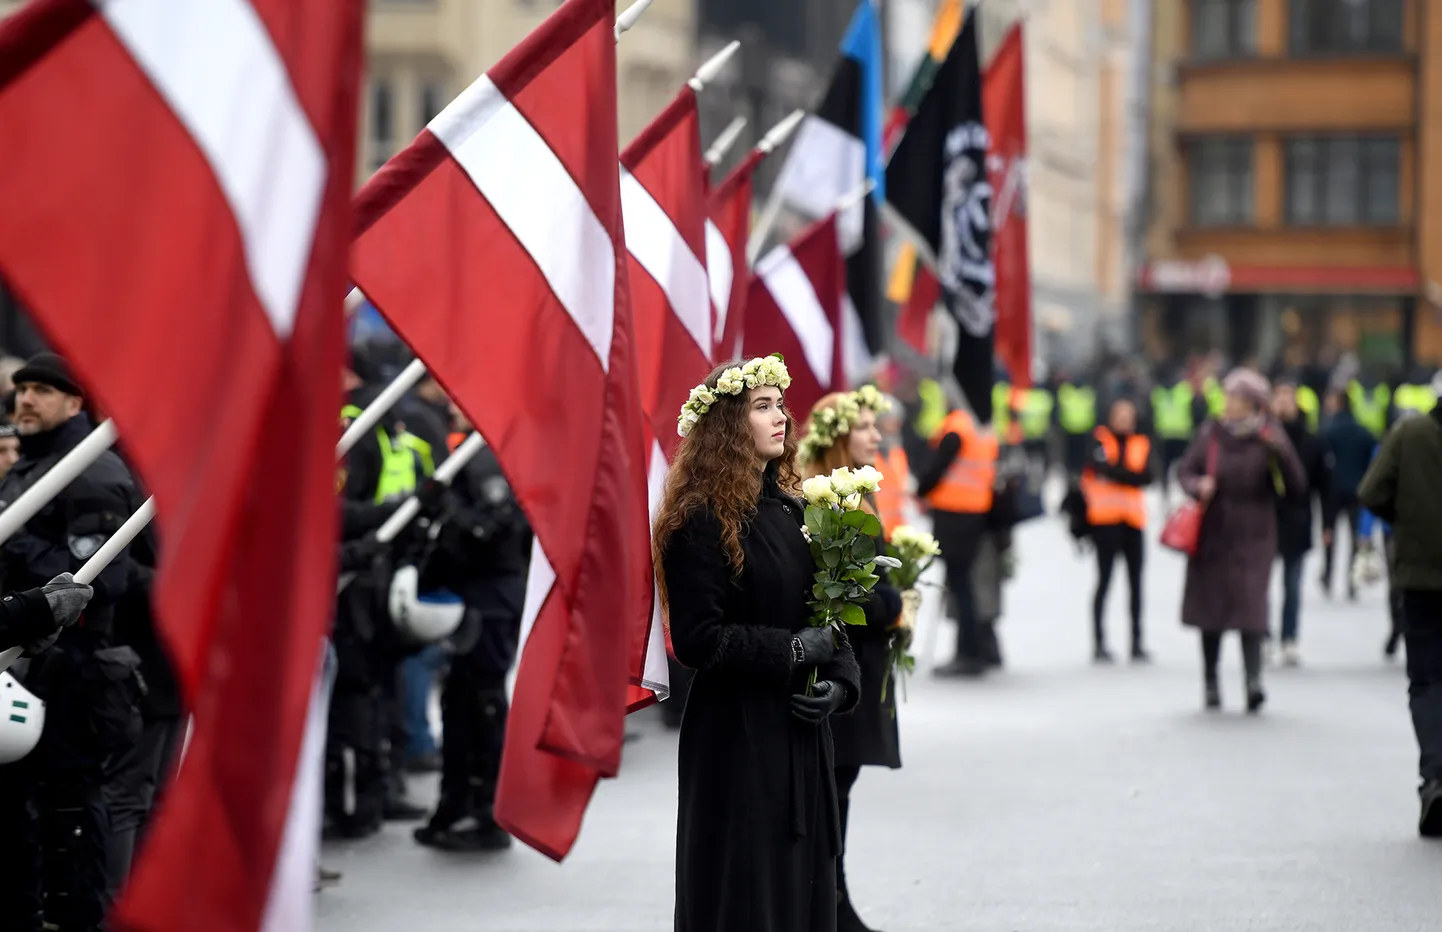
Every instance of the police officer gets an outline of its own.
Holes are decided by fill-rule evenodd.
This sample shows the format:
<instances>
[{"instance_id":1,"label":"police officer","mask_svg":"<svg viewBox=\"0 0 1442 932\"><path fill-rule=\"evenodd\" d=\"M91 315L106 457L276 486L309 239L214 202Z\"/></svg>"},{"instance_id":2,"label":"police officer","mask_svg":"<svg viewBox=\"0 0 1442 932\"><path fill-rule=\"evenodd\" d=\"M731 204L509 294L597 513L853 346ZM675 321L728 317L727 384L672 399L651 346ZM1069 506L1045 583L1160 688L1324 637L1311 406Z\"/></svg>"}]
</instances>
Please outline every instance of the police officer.
<instances>
[{"instance_id":1,"label":"police officer","mask_svg":"<svg viewBox=\"0 0 1442 932\"><path fill-rule=\"evenodd\" d=\"M47 704L46 725L38 747L24 759L0 768L0 819L6 844L0 848L0 929L38 929L40 919L66 932L99 929L108 901L107 865L108 819L102 794L106 758L127 750L139 737L140 658L132 648L114 643L115 606L126 593L134 567L124 552L93 580L93 598L86 607L86 620L37 654L24 672L24 686ZM7 589L41 588L60 574L78 569L141 503L127 468L116 454L107 451L0 547L0 561ZM14 376L17 392L15 422L22 439L21 457L0 484L0 504L13 502L88 434L93 426L83 410L83 392L62 357L46 352L31 358Z\"/></svg>"},{"instance_id":2,"label":"police officer","mask_svg":"<svg viewBox=\"0 0 1442 932\"><path fill-rule=\"evenodd\" d=\"M347 562L360 566L338 597L333 639L338 662L330 706L326 759L326 816L332 833L350 839L377 833L384 819L406 820L423 817L426 810L407 801L390 757L395 737L398 667L406 650L395 635L386 604L391 577L391 548L369 543L359 559L352 551ZM367 537L416 489L427 468L416 446L408 440L394 412L387 412L370 436L360 439L349 453L338 480L342 502L342 551ZM346 376L351 395L342 415L343 423L355 418L379 392L364 385L357 370L365 365L358 360Z\"/></svg>"},{"instance_id":3,"label":"police officer","mask_svg":"<svg viewBox=\"0 0 1442 932\"><path fill-rule=\"evenodd\" d=\"M62 629L75 622L94 593L90 586L73 582L73 574L65 573L40 588L9 593L0 600L0 651L22 646L26 654L33 655L52 645Z\"/></svg>"},{"instance_id":4,"label":"police officer","mask_svg":"<svg viewBox=\"0 0 1442 932\"><path fill-rule=\"evenodd\" d=\"M431 566L437 581L463 596L469 619L456 639L451 667L442 692L443 741L440 801L428 823L414 831L416 842L447 851L500 850L511 846L511 838L494 822L493 811L508 710L505 681L516 656L531 544L531 531L492 451L483 448L462 470L448 491L427 484L423 498L440 497L442 504L431 510L443 522Z\"/></svg>"}]
</instances>

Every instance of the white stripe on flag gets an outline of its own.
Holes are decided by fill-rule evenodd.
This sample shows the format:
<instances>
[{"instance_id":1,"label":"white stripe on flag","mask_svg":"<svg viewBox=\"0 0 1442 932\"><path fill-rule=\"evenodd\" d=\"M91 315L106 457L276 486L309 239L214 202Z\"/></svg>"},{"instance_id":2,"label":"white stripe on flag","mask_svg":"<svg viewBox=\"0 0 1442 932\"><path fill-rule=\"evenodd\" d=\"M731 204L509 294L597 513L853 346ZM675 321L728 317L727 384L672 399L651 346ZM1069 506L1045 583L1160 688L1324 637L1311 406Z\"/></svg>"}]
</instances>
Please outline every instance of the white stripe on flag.
<instances>
[{"instance_id":1,"label":"white stripe on flag","mask_svg":"<svg viewBox=\"0 0 1442 932\"><path fill-rule=\"evenodd\" d=\"M849 386L854 387L864 384L870 377L875 361L866 343L864 329L859 314L849 293L843 293L842 302L843 344L842 344L846 378Z\"/></svg>"},{"instance_id":2,"label":"white stripe on flag","mask_svg":"<svg viewBox=\"0 0 1442 932\"><path fill-rule=\"evenodd\" d=\"M290 334L309 262L328 171L325 153L295 93L287 70L264 24L246 0L186 0L180 4L155 0L93 0L109 26L201 149L234 215L243 240L251 283L276 332L283 338Z\"/></svg>"},{"instance_id":3,"label":"white stripe on flag","mask_svg":"<svg viewBox=\"0 0 1442 932\"><path fill-rule=\"evenodd\" d=\"M444 145L540 269L552 291L597 354L603 370L608 369L613 332L616 266L614 242L564 165L525 117L510 103L487 76L480 77L429 123L429 129Z\"/></svg>"},{"instance_id":4,"label":"white stripe on flag","mask_svg":"<svg viewBox=\"0 0 1442 932\"><path fill-rule=\"evenodd\" d=\"M834 210L838 201L858 188L866 177L866 152L864 143L858 138L826 120L812 114L805 118L793 142L776 184L786 204L813 219L825 217ZM862 207L859 202L838 216L838 236L843 254L849 255L861 241L863 223Z\"/></svg>"},{"instance_id":5,"label":"white stripe on flag","mask_svg":"<svg viewBox=\"0 0 1442 932\"><path fill-rule=\"evenodd\" d=\"M287 819L280 851L274 867L261 932L303 932L312 928L314 894L313 890L318 864L318 851L321 829L323 767L329 704L329 689L323 671L317 678L309 708L302 748L294 776Z\"/></svg>"},{"instance_id":6,"label":"white stripe on flag","mask_svg":"<svg viewBox=\"0 0 1442 932\"><path fill-rule=\"evenodd\" d=\"M706 269L692 251L664 210L634 176L623 168L620 185L626 245L630 253L662 289L672 310L709 362L711 357L709 294Z\"/></svg>"},{"instance_id":7,"label":"white stripe on flag","mask_svg":"<svg viewBox=\"0 0 1442 932\"><path fill-rule=\"evenodd\" d=\"M708 219L706 225L707 267L712 303L715 314L713 342L719 344L723 336L728 316L734 278L734 271L731 247L715 223Z\"/></svg>"},{"instance_id":8,"label":"white stripe on flag","mask_svg":"<svg viewBox=\"0 0 1442 932\"><path fill-rule=\"evenodd\" d=\"M516 676L520 666L519 660L524 654L526 644L541 609L550 595L556 579L554 570L547 558L538 538L534 536L516 653L517 662L513 664L507 683L509 696L513 696Z\"/></svg>"},{"instance_id":9,"label":"white stripe on flag","mask_svg":"<svg viewBox=\"0 0 1442 932\"><path fill-rule=\"evenodd\" d=\"M665 700L670 696L669 670L660 595L655 593L644 667L642 674L642 685L656 693L658 699ZM648 466L648 510L653 523L661 507L668 470L668 465L659 443L653 439Z\"/></svg>"},{"instance_id":10,"label":"white stripe on flag","mask_svg":"<svg viewBox=\"0 0 1442 932\"><path fill-rule=\"evenodd\" d=\"M761 278L800 342L807 362L818 382L824 388L832 385L833 354L835 335L834 330L807 274L786 245L775 248L756 264L755 275Z\"/></svg>"}]
</instances>

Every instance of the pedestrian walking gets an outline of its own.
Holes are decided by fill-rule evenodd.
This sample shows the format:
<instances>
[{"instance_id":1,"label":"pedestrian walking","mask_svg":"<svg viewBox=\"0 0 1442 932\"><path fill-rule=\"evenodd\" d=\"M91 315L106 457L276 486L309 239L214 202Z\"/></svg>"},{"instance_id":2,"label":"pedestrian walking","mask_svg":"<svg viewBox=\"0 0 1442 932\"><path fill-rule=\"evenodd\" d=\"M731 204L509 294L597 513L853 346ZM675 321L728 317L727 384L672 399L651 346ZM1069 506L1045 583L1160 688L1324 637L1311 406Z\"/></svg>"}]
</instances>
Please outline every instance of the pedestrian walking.
<instances>
[{"instance_id":1,"label":"pedestrian walking","mask_svg":"<svg viewBox=\"0 0 1442 932\"><path fill-rule=\"evenodd\" d=\"M1298 644L1302 588L1302 576L1305 558L1312 546L1313 527L1316 516L1314 501L1325 511L1331 488L1332 456L1326 441L1312 432L1298 403L1298 386L1292 381L1279 381L1273 390L1272 409L1297 454L1308 480L1304 488L1291 487L1277 501L1278 555L1282 563L1283 593L1280 630L1281 660L1286 666L1297 666L1301 660Z\"/></svg>"},{"instance_id":2,"label":"pedestrian walking","mask_svg":"<svg viewBox=\"0 0 1442 932\"><path fill-rule=\"evenodd\" d=\"M1419 830L1424 837L1442 838L1442 478L1442 407L1435 407L1429 415L1400 421L1385 436L1376 459L1358 488L1359 500L1380 518L1392 524L1396 550L1393 584L1401 589L1411 714L1420 751L1421 803ZM1434 379L1433 389L1442 389L1442 374Z\"/></svg>"},{"instance_id":3,"label":"pedestrian walking","mask_svg":"<svg viewBox=\"0 0 1442 932\"><path fill-rule=\"evenodd\" d=\"M782 361L773 357L715 369L683 408L678 430L683 434L654 525L653 544L662 600L677 658L695 672L679 734L675 928L677 932L835 932L837 920L836 860L842 851L830 716L853 709L860 699L860 672L847 637L807 624L815 563L802 528L803 506L792 495L798 487L795 428L782 397L791 380ZM818 680L808 695L807 680L814 669Z\"/></svg>"},{"instance_id":4,"label":"pedestrian walking","mask_svg":"<svg viewBox=\"0 0 1442 932\"><path fill-rule=\"evenodd\" d=\"M888 582L884 570L877 569L881 577L864 606L866 624L848 629L860 669L861 699L852 714L835 718L832 722L841 835L845 852L852 790L864 766L879 766L894 769L901 768L895 685L892 681L891 647L894 638L904 636L896 628L902 608L901 593ZM806 477L829 475L834 469L877 465L882 437L876 421L890 410L888 402L872 387L857 392L832 394L819 399L810 416L802 450ZM845 854L837 859L838 932L871 932L854 908L846 881ZM881 517L877 497L868 496L862 507ZM885 553L884 541L877 539L877 553ZM899 485L906 477L898 476Z\"/></svg>"},{"instance_id":5,"label":"pedestrian walking","mask_svg":"<svg viewBox=\"0 0 1442 932\"><path fill-rule=\"evenodd\" d=\"M1205 506L1196 552L1188 561L1182 609L1183 624L1200 630L1203 657L1205 704L1208 709L1221 708L1217 671L1223 633L1237 630L1242 644L1248 712L1258 712L1266 700L1262 682L1262 643L1267 630L1269 573L1277 551L1277 499L1291 489L1305 488L1305 474L1283 428L1267 415L1271 389L1266 379L1250 369L1236 369L1224 381L1226 400L1222 418L1204 425L1179 466L1179 478L1184 490Z\"/></svg>"},{"instance_id":6,"label":"pedestrian walking","mask_svg":"<svg viewBox=\"0 0 1442 932\"><path fill-rule=\"evenodd\" d=\"M1120 556L1125 563L1129 587L1131 632L1130 655L1133 662L1146 662L1150 659L1145 649L1143 631L1143 562L1146 510L1143 489L1151 483L1151 443L1145 435L1138 432L1137 405L1124 397L1111 403L1107 425L1095 428L1092 449L1080 486L1086 503L1087 523L1097 556L1098 580L1092 606L1095 663L1113 663L1106 641L1104 620L1107 597L1116 560Z\"/></svg>"},{"instance_id":7,"label":"pedestrian walking","mask_svg":"<svg viewBox=\"0 0 1442 932\"><path fill-rule=\"evenodd\" d=\"M1344 569L1348 598L1355 599L1356 590L1351 571L1356 558L1358 535L1358 487L1371 462L1377 439L1356 417L1344 391L1337 390L1328 393L1325 404L1330 416L1323 430L1333 458L1333 475L1327 507L1324 511L1323 524L1324 561L1320 582L1324 594L1330 598L1333 576L1338 518L1346 521L1351 538L1347 564Z\"/></svg>"}]
</instances>

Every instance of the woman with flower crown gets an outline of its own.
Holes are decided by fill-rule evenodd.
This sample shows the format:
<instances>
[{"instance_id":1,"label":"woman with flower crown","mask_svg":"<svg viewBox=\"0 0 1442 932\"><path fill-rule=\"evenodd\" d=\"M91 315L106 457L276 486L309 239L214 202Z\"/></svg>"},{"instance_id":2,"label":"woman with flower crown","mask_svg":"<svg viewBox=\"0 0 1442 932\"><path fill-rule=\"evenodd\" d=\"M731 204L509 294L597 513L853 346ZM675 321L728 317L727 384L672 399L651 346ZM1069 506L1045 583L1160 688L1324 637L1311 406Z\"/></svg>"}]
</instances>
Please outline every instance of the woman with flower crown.
<instances>
[{"instance_id":1,"label":"woman with flower crown","mask_svg":"<svg viewBox=\"0 0 1442 932\"><path fill-rule=\"evenodd\" d=\"M791 496L797 486L795 429L782 397L791 380L782 360L776 356L719 367L693 391L678 420L682 438L654 524L653 543L660 593L677 659L696 671L680 730L675 932L833 932L836 928L836 862L841 846L830 717L854 708L860 697L859 670L846 637L807 625L814 561L802 530L803 506ZM818 682L806 688L813 668Z\"/></svg>"},{"instance_id":2,"label":"woman with flower crown","mask_svg":"<svg viewBox=\"0 0 1442 932\"><path fill-rule=\"evenodd\" d=\"M873 588L871 599L863 606L867 624L849 629L861 673L862 698L855 712L833 724L841 831L844 844L848 822L851 790L863 766L901 767L894 682L887 685L892 673L891 640L904 634L895 628L902 608L902 594L886 581L886 570L878 569L881 580ZM806 477L829 475L834 469L873 466L878 458L881 438L876 419L890 407L884 396L872 385L855 392L829 394L818 401L809 416L807 432L800 445L799 458ZM838 859L838 932L871 932L853 908L846 883L843 857ZM865 510L877 514L873 495L862 500ZM877 540L877 553L886 553L882 541Z\"/></svg>"}]
</instances>

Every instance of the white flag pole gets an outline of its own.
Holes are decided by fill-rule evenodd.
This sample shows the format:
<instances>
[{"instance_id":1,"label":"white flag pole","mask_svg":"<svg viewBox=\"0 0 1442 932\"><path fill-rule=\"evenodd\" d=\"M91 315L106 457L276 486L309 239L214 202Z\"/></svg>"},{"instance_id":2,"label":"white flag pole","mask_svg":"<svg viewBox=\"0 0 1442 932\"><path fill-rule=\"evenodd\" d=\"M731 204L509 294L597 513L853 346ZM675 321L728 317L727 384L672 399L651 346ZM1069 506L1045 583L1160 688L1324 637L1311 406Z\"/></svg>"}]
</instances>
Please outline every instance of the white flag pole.
<instances>
[{"instance_id":1,"label":"white flag pole","mask_svg":"<svg viewBox=\"0 0 1442 932\"><path fill-rule=\"evenodd\" d=\"M618 42L622 34L631 29L643 14L651 5L654 0L638 0L617 17L615 25L615 37Z\"/></svg>"},{"instance_id":2,"label":"white flag pole","mask_svg":"<svg viewBox=\"0 0 1442 932\"><path fill-rule=\"evenodd\" d=\"M16 499L0 512L0 543L6 541L23 527L30 519L114 445L117 439L117 432L114 422L107 418Z\"/></svg>"},{"instance_id":3,"label":"white flag pole","mask_svg":"<svg viewBox=\"0 0 1442 932\"><path fill-rule=\"evenodd\" d=\"M725 127L705 153L704 158L708 167L713 167L722 161L735 143L748 122L745 116L737 116Z\"/></svg>"},{"instance_id":4,"label":"white flag pole","mask_svg":"<svg viewBox=\"0 0 1442 932\"><path fill-rule=\"evenodd\" d=\"M154 496L148 498L74 575L75 582L89 585L108 566L119 553L135 539L154 517L156 509Z\"/></svg>"},{"instance_id":5,"label":"white flag pole","mask_svg":"<svg viewBox=\"0 0 1442 932\"><path fill-rule=\"evenodd\" d=\"M771 191L755 228L748 239L747 248L747 263L753 265L779 217L784 203L784 192L779 176ZM797 109L768 133L756 148L768 154L784 142L799 125L806 115L805 111Z\"/></svg>"}]
</instances>

